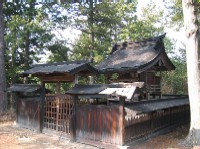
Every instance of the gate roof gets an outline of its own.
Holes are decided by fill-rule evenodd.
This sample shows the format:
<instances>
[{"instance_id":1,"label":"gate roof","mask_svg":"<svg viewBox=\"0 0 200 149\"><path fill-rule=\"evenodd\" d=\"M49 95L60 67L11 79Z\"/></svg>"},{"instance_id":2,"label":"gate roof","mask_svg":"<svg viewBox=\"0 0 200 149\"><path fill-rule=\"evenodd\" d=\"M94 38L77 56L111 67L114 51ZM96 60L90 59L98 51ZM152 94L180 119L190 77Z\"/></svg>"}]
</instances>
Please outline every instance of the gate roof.
<instances>
[{"instance_id":1,"label":"gate roof","mask_svg":"<svg viewBox=\"0 0 200 149\"><path fill-rule=\"evenodd\" d=\"M82 71L88 71L92 73L97 73L97 71L94 67L90 65L88 61L72 61L68 62L55 63L39 64L34 66L30 69L23 72L23 74L47 74L62 73L66 73L75 74Z\"/></svg>"},{"instance_id":2,"label":"gate roof","mask_svg":"<svg viewBox=\"0 0 200 149\"><path fill-rule=\"evenodd\" d=\"M84 75L94 75L98 73L98 70L91 65L90 64L88 61L68 61L70 62L53 63L45 64L41 64L33 66L31 69L27 70L22 73L23 76L27 76L30 74L33 76L37 77L45 81L53 81L51 82L60 81L72 81L74 80L74 76L75 74Z\"/></svg>"}]
</instances>

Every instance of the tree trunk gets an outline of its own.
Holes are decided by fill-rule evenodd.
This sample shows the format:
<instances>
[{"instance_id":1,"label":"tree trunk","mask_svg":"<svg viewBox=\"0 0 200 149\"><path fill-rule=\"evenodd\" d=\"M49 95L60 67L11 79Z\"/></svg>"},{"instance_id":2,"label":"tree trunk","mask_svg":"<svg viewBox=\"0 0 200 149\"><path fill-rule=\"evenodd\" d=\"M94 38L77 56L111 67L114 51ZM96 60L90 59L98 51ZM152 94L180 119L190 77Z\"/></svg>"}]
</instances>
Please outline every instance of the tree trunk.
<instances>
[{"instance_id":1,"label":"tree trunk","mask_svg":"<svg viewBox=\"0 0 200 149\"><path fill-rule=\"evenodd\" d=\"M89 61L92 62L93 62L94 52L93 53L94 47L95 38L94 40L95 36L94 38L95 34L94 36L94 1L92 0L90 0L90 6L89 21L89 27L91 31L91 41L90 52L90 56Z\"/></svg>"},{"instance_id":2,"label":"tree trunk","mask_svg":"<svg viewBox=\"0 0 200 149\"><path fill-rule=\"evenodd\" d=\"M16 64L16 60L17 48L16 43L13 48L12 50L11 48L12 52L12 60L11 67L12 65L11 69L16 70L16 66L17 68ZM10 106L8 102L8 105L11 107L9 107L12 111L14 109L15 105L16 98L16 94L15 93L11 93L10 96L9 100L10 98ZM11 77L11 82L12 86L14 84L16 84L17 80L17 75L13 73L13 75ZM17 40L17 35L16 38Z\"/></svg>"},{"instance_id":3,"label":"tree trunk","mask_svg":"<svg viewBox=\"0 0 200 149\"><path fill-rule=\"evenodd\" d=\"M0 0L0 112L1 112L5 111L7 107L7 103L6 88L6 83L5 70L4 53L4 33L3 16L3 0Z\"/></svg>"},{"instance_id":4,"label":"tree trunk","mask_svg":"<svg viewBox=\"0 0 200 149\"><path fill-rule=\"evenodd\" d=\"M187 143L189 143L193 145L200 145L200 63L199 65L200 59L199 39L198 28L198 22L197 20L195 0L182 0L183 12L184 17L184 21L186 36L186 47L187 65L188 85L189 97L190 103L191 119L190 126L190 130L189 134L187 138Z\"/></svg>"}]
</instances>

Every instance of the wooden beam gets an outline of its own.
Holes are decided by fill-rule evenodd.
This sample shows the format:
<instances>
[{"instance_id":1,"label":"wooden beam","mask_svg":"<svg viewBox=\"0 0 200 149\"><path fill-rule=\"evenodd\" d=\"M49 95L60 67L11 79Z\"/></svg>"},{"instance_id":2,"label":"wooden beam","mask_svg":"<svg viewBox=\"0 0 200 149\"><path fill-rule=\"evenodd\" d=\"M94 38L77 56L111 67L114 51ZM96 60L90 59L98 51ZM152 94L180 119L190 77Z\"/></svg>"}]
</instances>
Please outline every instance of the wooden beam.
<instances>
[{"instance_id":1,"label":"wooden beam","mask_svg":"<svg viewBox=\"0 0 200 149\"><path fill-rule=\"evenodd\" d=\"M48 82L58 82L56 81L63 82L73 82L74 78L72 75L67 75L65 76L42 76L38 77L43 81Z\"/></svg>"}]
</instances>

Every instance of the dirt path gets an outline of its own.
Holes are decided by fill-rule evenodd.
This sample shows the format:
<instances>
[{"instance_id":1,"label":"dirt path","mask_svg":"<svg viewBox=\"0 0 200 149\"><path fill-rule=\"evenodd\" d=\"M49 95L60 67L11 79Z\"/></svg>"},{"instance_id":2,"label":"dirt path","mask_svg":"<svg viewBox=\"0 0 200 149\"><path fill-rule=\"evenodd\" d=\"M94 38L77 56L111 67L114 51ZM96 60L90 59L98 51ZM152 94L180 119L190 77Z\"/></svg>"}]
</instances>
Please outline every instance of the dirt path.
<instances>
[{"instance_id":1,"label":"dirt path","mask_svg":"<svg viewBox=\"0 0 200 149\"><path fill-rule=\"evenodd\" d=\"M188 133L189 126L187 125L188 126L183 126L178 128L170 133L163 135L158 136L149 140L142 144L136 147L132 147L135 149L192 149L181 144L181 142L184 140Z\"/></svg>"},{"instance_id":2,"label":"dirt path","mask_svg":"<svg viewBox=\"0 0 200 149\"><path fill-rule=\"evenodd\" d=\"M0 149L61 149L65 148L68 149L97 149L97 147L92 146L84 144L78 143L73 143L66 139L59 139L59 137L57 136L52 136L45 134L36 133L32 131L25 129L19 128L15 126L13 126L13 123L3 123L5 124L0 124Z\"/></svg>"},{"instance_id":3,"label":"dirt path","mask_svg":"<svg viewBox=\"0 0 200 149\"><path fill-rule=\"evenodd\" d=\"M11 123L0 123L0 149L62 149L97 149L98 147L93 146L80 143L73 143L71 142L67 139L61 139L60 140L58 136L53 136L45 134L36 133L32 131L14 126L13 127L13 123L9 122ZM172 132L168 134L159 136L155 138L153 138L147 141L142 144L135 147L130 147L133 149L186 149L190 149L179 145L181 139L183 139L187 134L188 126L184 126L179 128Z\"/></svg>"}]
</instances>

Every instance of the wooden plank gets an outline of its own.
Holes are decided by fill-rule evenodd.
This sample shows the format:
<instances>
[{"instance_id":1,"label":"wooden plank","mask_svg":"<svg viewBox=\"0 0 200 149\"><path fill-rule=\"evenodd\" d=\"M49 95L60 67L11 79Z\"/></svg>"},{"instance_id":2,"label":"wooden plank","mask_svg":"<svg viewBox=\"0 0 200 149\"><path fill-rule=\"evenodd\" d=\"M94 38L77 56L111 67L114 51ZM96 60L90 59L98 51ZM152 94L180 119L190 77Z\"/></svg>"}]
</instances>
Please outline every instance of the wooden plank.
<instances>
[{"instance_id":1,"label":"wooden plank","mask_svg":"<svg viewBox=\"0 0 200 149\"><path fill-rule=\"evenodd\" d=\"M77 113L76 106L76 101L78 98L78 96L76 95L74 95L72 100L73 102L73 106L74 104L73 108L74 107L71 118L71 126L70 137L72 142L75 142L76 140L76 111Z\"/></svg>"},{"instance_id":2,"label":"wooden plank","mask_svg":"<svg viewBox=\"0 0 200 149\"><path fill-rule=\"evenodd\" d=\"M74 80L74 76L70 74L67 74L63 76L38 76L38 79L39 77L42 81L49 82L58 82L56 81L65 82L70 82Z\"/></svg>"},{"instance_id":3,"label":"wooden plank","mask_svg":"<svg viewBox=\"0 0 200 149\"><path fill-rule=\"evenodd\" d=\"M40 122L40 131L41 133L44 127L44 111L45 97L45 82L41 81L41 96L40 94L41 100L41 107L40 112L41 110L40 120L41 124Z\"/></svg>"},{"instance_id":4,"label":"wooden plank","mask_svg":"<svg viewBox=\"0 0 200 149\"><path fill-rule=\"evenodd\" d=\"M106 119L107 125L107 129L105 130L107 130L106 134L107 132L107 136L106 139L107 137L107 142L110 143L111 141L111 136L112 138L111 133L111 114L110 109L107 109L106 116L107 116Z\"/></svg>"},{"instance_id":5,"label":"wooden plank","mask_svg":"<svg viewBox=\"0 0 200 149\"><path fill-rule=\"evenodd\" d=\"M119 106L119 124L118 122L119 126L118 134L119 140L119 145L123 145L125 141L124 142L125 138L125 123L124 125L125 120L125 116L124 105L120 105L122 106Z\"/></svg>"},{"instance_id":6,"label":"wooden plank","mask_svg":"<svg viewBox=\"0 0 200 149\"><path fill-rule=\"evenodd\" d=\"M98 126L97 129L98 127L97 132L97 140L101 141L102 129L102 115L101 108L96 109L98 110L98 116L97 114L98 120L98 124L97 122Z\"/></svg>"},{"instance_id":7,"label":"wooden plank","mask_svg":"<svg viewBox=\"0 0 200 149\"><path fill-rule=\"evenodd\" d=\"M117 124L116 120L117 122L116 116L116 112L115 108L112 108L111 111L111 115L112 119L111 123L112 121L111 125L112 123L111 128L111 143L114 144L116 143L115 138L116 140L115 136L116 138L116 122Z\"/></svg>"},{"instance_id":8,"label":"wooden plank","mask_svg":"<svg viewBox=\"0 0 200 149\"><path fill-rule=\"evenodd\" d=\"M92 115L93 122L92 120L93 124L92 127L94 127L90 130L92 130L92 133L91 131L93 139L96 140L96 136L97 134L96 129L98 124L97 123L97 116L96 118L97 112L95 108L94 110L93 106L91 110L93 111L91 111L93 116Z\"/></svg>"}]
</instances>

